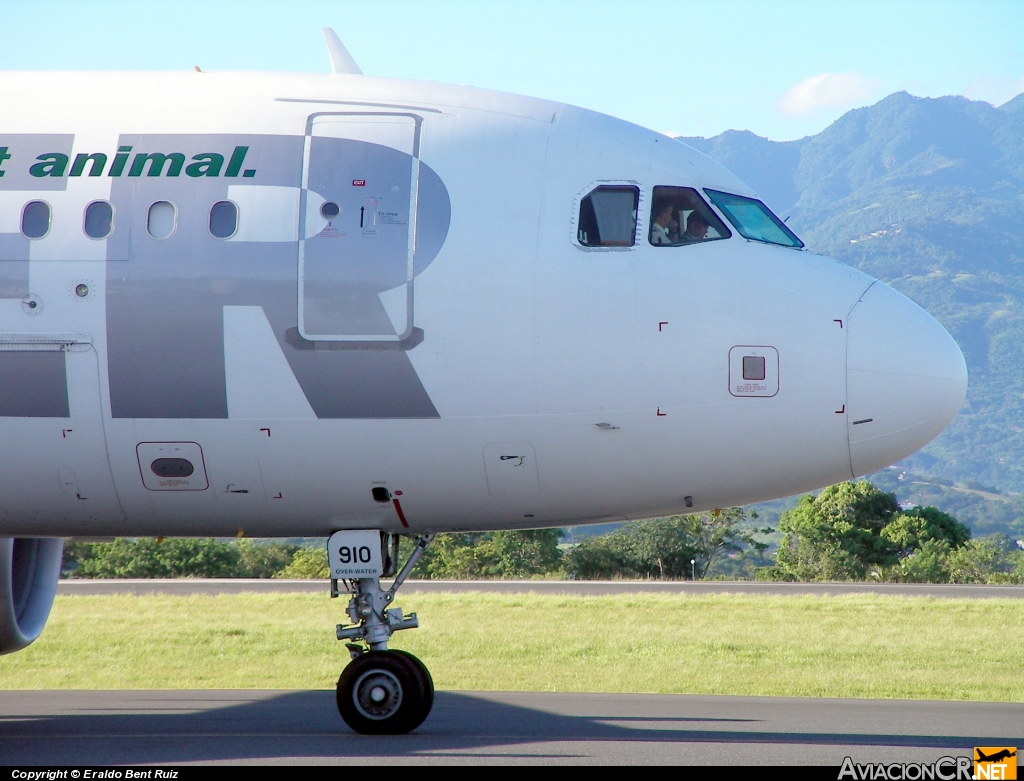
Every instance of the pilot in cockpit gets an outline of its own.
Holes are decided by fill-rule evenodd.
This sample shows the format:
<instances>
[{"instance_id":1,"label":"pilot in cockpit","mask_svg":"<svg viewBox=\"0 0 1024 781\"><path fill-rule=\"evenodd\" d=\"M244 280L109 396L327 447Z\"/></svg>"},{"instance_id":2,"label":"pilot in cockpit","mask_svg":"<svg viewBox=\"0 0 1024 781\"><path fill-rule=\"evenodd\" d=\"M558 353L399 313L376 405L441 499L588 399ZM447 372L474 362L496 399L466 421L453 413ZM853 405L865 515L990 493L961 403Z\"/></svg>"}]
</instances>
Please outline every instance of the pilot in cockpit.
<instances>
[{"instance_id":1,"label":"pilot in cockpit","mask_svg":"<svg viewBox=\"0 0 1024 781\"><path fill-rule=\"evenodd\" d=\"M678 230L679 224L675 218L676 204L671 201L658 201L653 210L655 216L652 222L650 234L650 243L654 245L673 245L679 242Z\"/></svg>"},{"instance_id":2,"label":"pilot in cockpit","mask_svg":"<svg viewBox=\"0 0 1024 781\"><path fill-rule=\"evenodd\" d=\"M694 242L703 241L706 237L709 227L707 219L695 210L691 212L686 220L686 225L685 230L679 239L684 242Z\"/></svg>"}]
</instances>

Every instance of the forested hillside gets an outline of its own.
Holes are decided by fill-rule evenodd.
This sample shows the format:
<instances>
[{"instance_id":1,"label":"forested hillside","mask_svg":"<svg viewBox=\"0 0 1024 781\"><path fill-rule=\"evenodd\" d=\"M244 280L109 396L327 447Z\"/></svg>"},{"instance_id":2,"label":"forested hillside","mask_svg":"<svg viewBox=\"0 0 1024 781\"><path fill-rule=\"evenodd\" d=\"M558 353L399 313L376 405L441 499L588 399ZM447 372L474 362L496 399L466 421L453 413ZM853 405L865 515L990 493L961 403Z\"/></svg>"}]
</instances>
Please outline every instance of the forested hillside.
<instances>
[{"instance_id":1,"label":"forested hillside","mask_svg":"<svg viewBox=\"0 0 1024 781\"><path fill-rule=\"evenodd\" d=\"M869 107L850 111L821 133L792 142L773 142L748 132L729 131L713 138L681 138L741 176L815 250L849 263L893 285L933 314L955 336L965 355L971 377L967 402L958 419L932 444L902 464L915 473L960 483L974 481L1010 492L1024 492L1024 93L1001 107L957 97L925 99L898 92Z\"/></svg>"}]
</instances>

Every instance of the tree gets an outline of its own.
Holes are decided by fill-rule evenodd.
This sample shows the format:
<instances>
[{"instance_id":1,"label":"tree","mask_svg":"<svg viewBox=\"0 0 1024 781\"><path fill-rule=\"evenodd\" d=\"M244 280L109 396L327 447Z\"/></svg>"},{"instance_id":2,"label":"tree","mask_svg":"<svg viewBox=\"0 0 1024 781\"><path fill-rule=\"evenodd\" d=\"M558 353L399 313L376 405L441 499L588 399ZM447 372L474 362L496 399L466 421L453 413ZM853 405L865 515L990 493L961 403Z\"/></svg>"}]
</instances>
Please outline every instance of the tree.
<instances>
[{"instance_id":1,"label":"tree","mask_svg":"<svg viewBox=\"0 0 1024 781\"><path fill-rule=\"evenodd\" d=\"M1013 542L1003 535L995 534L984 539L972 540L958 549L950 552L948 559L949 582L958 583L973 583L1008 584L1024 582L1024 551L1019 550Z\"/></svg>"},{"instance_id":2,"label":"tree","mask_svg":"<svg viewBox=\"0 0 1024 781\"><path fill-rule=\"evenodd\" d=\"M950 582L949 560L950 546L946 540L929 539L922 543L920 547L901 559L887 574L886 580L909 583L943 583Z\"/></svg>"},{"instance_id":3,"label":"tree","mask_svg":"<svg viewBox=\"0 0 1024 781\"><path fill-rule=\"evenodd\" d=\"M843 483L826 488L817 496L802 496L795 508L782 514L778 523L783 535L775 565L764 574L773 579L788 580L843 580L862 579L871 565L886 566L896 563L896 546L880 534L900 508L894 495L883 493L866 481Z\"/></svg>"},{"instance_id":4,"label":"tree","mask_svg":"<svg viewBox=\"0 0 1024 781\"><path fill-rule=\"evenodd\" d=\"M439 534L412 572L412 576L440 579L503 578L526 578L560 573L561 553L558 546L562 533L556 529ZM404 543L401 557L403 561L412 549L411 543Z\"/></svg>"},{"instance_id":5,"label":"tree","mask_svg":"<svg viewBox=\"0 0 1024 781\"><path fill-rule=\"evenodd\" d=\"M167 578L190 577L217 578L268 578L290 563L297 546L242 540L224 541L206 538L145 538L131 539L119 538L109 543L86 543L70 541L65 545L63 569L77 577L98 578Z\"/></svg>"},{"instance_id":6,"label":"tree","mask_svg":"<svg viewBox=\"0 0 1024 781\"><path fill-rule=\"evenodd\" d=\"M540 529L536 530L493 532L482 547L482 555L489 560L483 571L488 576L507 578L528 578L533 576L554 574L560 570L562 555L558 547L562 532L558 529Z\"/></svg>"},{"instance_id":7,"label":"tree","mask_svg":"<svg viewBox=\"0 0 1024 781\"><path fill-rule=\"evenodd\" d=\"M960 547L970 539L971 535L970 529L951 516L933 507L912 508L899 514L880 532L881 536L893 543L901 556L908 556L929 541L944 541L952 548Z\"/></svg>"},{"instance_id":8,"label":"tree","mask_svg":"<svg viewBox=\"0 0 1024 781\"><path fill-rule=\"evenodd\" d=\"M796 507L780 516L779 528L784 534L774 565L758 575L766 579L791 580L854 580L868 577L915 580L945 578L947 557L970 539L970 530L951 516L932 507L916 508L902 512L894 494L883 492L867 481L843 483L826 488L817 496L802 496Z\"/></svg>"},{"instance_id":9,"label":"tree","mask_svg":"<svg viewBox=\"0 0 1024 781\"><path fill-rule=\"evenodd\" d=\"M239 539L236 543L239 554L239 558L236 570L236 577L253 578L269 578L276 577L278 572L293 563L295 555L304 550L295 545L288 545L276 543L260 543L250 539Z\"/></svg>"},{"instance_id":10,"label":"tree","mask_svg":"<svg viewBox=\"0 0 1024 781\"><path fill-rule=\"evenodd\" d=\"M271 576L276 579L327 579L331 577L326 548L301 548L296 550L289 563L278 571Z\"/></svg>"},{"instance_id":11,"label":"tree","mask_svg":"<svg viewBox=\"0 0 1024 781\"><path fill-rule=\"evenodd\" d=\"M723 556L732 553L741 553L748 549L752 549L759 555L768 548L768 544L757 540L753 534L772 534L774 529L767 527L745 532L738 526L748 517L746 511L740 508L732 508L719 513L683 516L685 530L693 541L696 549L696 577L701 578L705 577L713 564ZM755 511L748 516L755 520L758 516Z\"/></svg>"},{"instance_id":12,"label":"tree","mask_svg":"<svg viewBox=\"0 0 1024 781\"><path fill-rule=\"evenodd\" d=\"M211 539L191 538L168 538L162 541L152 538L142 538L135 540L119 538L110 543L87 543L84 551L78 547L75 552L81 555L75 574L82 577L103 578L124 578L229 577L235 576L240 557L237 547Z\"/></svg>"},{"instance_id":13,"label":"tree","mask_svg":"<svg viewBox=\"0 0 1024 781\"><path fill-rule=\"evenodd\" d=\"M744 551L746 546L762 551L767 545L756 540L753 535L759 533L770 533L772 529L757 529L752 532L743 532L739 526L748 516L743 509L733 508L713 514L694 514L628 523L607 535L585 539L568 554L567 569L571 575L585 579L633 578L637 577L675 579L686 579L705 576L714 562L725 554Z\"/></svg>"},{"instance_id":14,"label":"tree","mask_svg":"<svg viewBox=\"0 0 1024 781\"><path fill-rule=\"evenodd\" d=\"M689 578L691 569L690 560L696 558L698 552L681 516L656 520L628 523L608 534L585 539L573 548L569 555L568 570L573 576L584 579L640 578Z\"/></svg>"}]
</instances>

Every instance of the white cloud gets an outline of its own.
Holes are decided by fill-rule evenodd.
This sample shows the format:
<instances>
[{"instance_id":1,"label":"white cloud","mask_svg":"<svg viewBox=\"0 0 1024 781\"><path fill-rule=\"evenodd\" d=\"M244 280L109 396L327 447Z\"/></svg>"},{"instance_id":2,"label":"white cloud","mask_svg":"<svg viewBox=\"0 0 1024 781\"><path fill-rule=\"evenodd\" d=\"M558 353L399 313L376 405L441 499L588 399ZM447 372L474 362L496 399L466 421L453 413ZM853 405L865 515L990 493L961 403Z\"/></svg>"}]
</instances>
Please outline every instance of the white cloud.
<instances>
[{"instance_id":1,"label":"white cloud","mask_svg":"<svg viewBox=\"0 0 1024 781\"><path fill-rule=\"evenodd\" d=\"M1024 92L1024 78L994 77L981 77L973 82L963 91L963 95L973 100L983 100L998 106Z\"/></svg>"},{"instance_id":2,"label":"white cloud","mask_svg":"<svg viewBox=\"0 0 1024 781\"><path fill-rule=\"evenodd\" d=\"M866 78L854 72L840 73L823 73L804 80L790 87L782 96L775 107L786 116L799 117L815 114L827 109L845 109L870 98L882 86L879 80Z\"/></svg>"}]
</instances>

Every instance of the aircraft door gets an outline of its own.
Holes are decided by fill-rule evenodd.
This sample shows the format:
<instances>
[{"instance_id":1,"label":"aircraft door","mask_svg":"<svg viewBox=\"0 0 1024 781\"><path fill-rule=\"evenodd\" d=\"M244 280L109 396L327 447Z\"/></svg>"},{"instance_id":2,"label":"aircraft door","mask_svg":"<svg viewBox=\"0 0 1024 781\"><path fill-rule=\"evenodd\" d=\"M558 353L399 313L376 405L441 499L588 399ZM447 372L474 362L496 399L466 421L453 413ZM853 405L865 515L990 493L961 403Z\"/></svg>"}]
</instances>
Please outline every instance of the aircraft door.
<instances>
[{"instance_id":1,"label":"aircraft door","mask_svg":"<svg viewBox=\"0 0 1024 781\"><path fill-rule=\"evenodd\" d=\"M312 341L399 342L410 335L413 328L413 261L416 233L415 225L419 171L420 117L409 114L381 113L337 113L312 115L306 130L300 222L298 327L301 337Z\"/></svg>"},{"instance_id":2,"label":"aircraft door","mask_svg":"<svg viewBox=\"0 0 1024 781\"><path fill-rule=\"evenodd\" d=\"M96 532L99 527L109 531L111 524L125 519L114 485L108 458L102 411L98 357L89 337L83 334L41 334L0 334L0 436L6 447L0 463L0 493L7 532L16 531L21 523L35 529L48 525L59 535Z\"/></svg>"}]
</instances>

